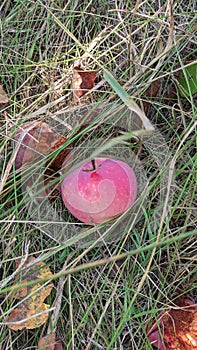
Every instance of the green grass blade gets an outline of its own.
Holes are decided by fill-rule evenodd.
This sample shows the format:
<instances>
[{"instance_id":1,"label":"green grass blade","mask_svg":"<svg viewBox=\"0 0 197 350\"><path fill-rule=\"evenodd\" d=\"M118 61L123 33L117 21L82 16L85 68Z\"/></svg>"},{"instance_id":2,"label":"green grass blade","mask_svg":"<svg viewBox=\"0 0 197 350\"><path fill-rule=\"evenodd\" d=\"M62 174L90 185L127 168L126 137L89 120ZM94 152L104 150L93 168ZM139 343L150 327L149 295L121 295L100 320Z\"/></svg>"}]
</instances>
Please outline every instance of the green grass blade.
<instances>
[{"instance_id":1,"label":"green grass blade","mask_svg":"<svg viewBox=\"0 0 197 350\"><path fill-rule=\"evenodd\" d=\"M154 128L152 124L146 116L145 114L136 103L128 94L108 70L105 70L104 73L104 77L106 80L121 99L129 109L137 114L140 118L147 132L147 135L153 134Z\"/></svg>"}]
</instances>

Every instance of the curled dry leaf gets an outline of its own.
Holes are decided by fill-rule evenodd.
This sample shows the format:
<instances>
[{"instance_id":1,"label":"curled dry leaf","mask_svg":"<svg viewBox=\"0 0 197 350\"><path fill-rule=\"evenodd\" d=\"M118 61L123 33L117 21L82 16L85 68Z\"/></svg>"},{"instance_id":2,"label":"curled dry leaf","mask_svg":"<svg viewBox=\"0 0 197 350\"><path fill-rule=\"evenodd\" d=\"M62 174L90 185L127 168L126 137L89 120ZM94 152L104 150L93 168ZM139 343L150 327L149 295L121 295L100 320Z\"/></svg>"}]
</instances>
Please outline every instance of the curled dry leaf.
<instances>
[{"instance_id":1,"label":"curled dry leaf","mask_svg":"<svg viewBox=\"0 0 197 350\"><path fill-rule=\"evenodd\" d=\"M49 309L49 305L45 304L44 301L48 295L50 295L53 285L52 283L45 286L40 282L39 282L32 286L27 286L20 288L12 294L15 299L21 299L26 297L10 314L8 321L8 328L15 330L20 330L24 328L29 329L37 328L46 322L48 318L48 312L45 312ZM44 278L52 276L52 274L49 268L46 264L42 262L38 262L27 269L23 272L21 277L18 283L23 283L33 281ZM32 257L26 260L25 266L36 259ZM17 267L18 265L20 261L17 261ZM35 317L33 316L38 314L41 314ZM27 298L28 294L30 296Z\"/></svg>"},{"instance_id":2,"label":"curled dry leaf","mask_svg":"<svg viewBox=\"0 0 197 350\"><path fill-rule=\"evenodd\" d=\"M47 335L41 338L38 343L38 349L41 350L63 350L62 344L60 340L56 340L55 337L55 332L52 333Z\"/></svg>"},{"instance_id":3,"label":"curled dry leaf","mask_svg":"<svg viewBox=\"0 0 197 350\"><path fill-rule=\"evenodd\" d=\"M33 165L37 161L43 158L51 153L56 150L66 142L66 138L63 137L59 134L53 132L47 123L42 122L33 124L28 122L23 124L21 128L15 134L14 138L16 142L20 142L21 137L22 138L21 145L17 154L15 162L16 164L16 168L18 169L33 163ZM54 159L53 163L56 164ZM59 162L58 158L56 161Z\"/></svg>"},{"instance_id":4,"label":"curled dry leaf","mask_svg":"<svg viewBox=\"0 0 197 350\"><path fill-rule=\"evenodd\" d=\"M156 348L160 350L197 350L197 304L194 303L194 301L185 296L181 296L175 301L176 307L174 305L163 311L158 315L158 320L147 332L150 343Z\"/></svg>"},{"instance_id":5,"label":"curled dry leaf","mask_svg":"<svg viewBox=\"0 0 197 350\"><path fill-rule=\"evenodd\" d=\"M58 172L61 168L63 162L70 153L70 149L65 148L57 153L57 156L53 159L45 160L48 155L55 151L58 151L63 145L66 141L66 137L62 137L59 133L54 133L51 129L48 124L43 122L37 123L32 124L28 122L23 124L21 128L17 131L14 137L15 142L21 142L15 161L16 168L21 170L24 169L33 169L31 174L25 182L28 187L32 189L35 183L37 184L36 191L40 194L36 198L38 201L43 199L46 195L50 198L55 198L59 193L59 186L58 182L59 176ZM45 170L44 175L44 179L40 179L40 183L37 182L40 176L34 168L35 163L42 160L44 161ZM54 185L48 186L53 180L58 183ZM46 187L46 191L42 189ZM38 168L38 172L40 171Z\"/></svg>"},{"instance_id":6,"label":"curled dry leaf","mask_svg":"<svg viewBox=\"0 0 197 350\"><path fill-rule=\"evenodd\" d=\"M8 97L1 84L0 86L0 104L8 103Z\"/></svg>"},{"instance_id":7,"label":"curled dry leaf","mask_svg":"<svg viewBox=\"0 0 197 350\"><path fill-rule=\"evenodd\" d=\"M76 66L75 68L74 66L74 71L72 81L72 85L74 100L78 100L80 98L85 94L91 89L94 87L94 84L97 73L96 71L88 71L78 66Z\"/></svg>"}]
</instances>

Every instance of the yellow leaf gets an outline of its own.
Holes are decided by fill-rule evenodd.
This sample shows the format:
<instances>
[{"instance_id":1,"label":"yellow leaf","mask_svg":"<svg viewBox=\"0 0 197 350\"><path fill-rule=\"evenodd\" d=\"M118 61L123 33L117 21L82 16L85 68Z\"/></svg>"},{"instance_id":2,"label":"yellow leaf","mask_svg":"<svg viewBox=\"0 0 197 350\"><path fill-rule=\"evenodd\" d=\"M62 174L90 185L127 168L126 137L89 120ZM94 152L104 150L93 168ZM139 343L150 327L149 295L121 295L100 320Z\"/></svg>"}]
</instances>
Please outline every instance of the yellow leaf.
<instances>
[{"instance_id":1,"label":"yellow leaf","mask_svg":"<svg viewBox=\"0 0 197 350\"><path fill-rule=\"evenodd\" d=\"M50 305L43 303L46 298L51 292L53 285L52 283L45 285L40 282L32 286L27 286L19 289L14 293L13 297L16 299L21 299L25 296L25 300L20 303L11 313L8 319L8 328L15 330L20 330L24 328L29 329L37 328L46 322L48 318L48 312L45 312L49 309ZM52 274L49 268L46 264L42 262L38 262L25 270L22 274L20 281L22 283L33 281L47 277L52 276ZM25 262L24 267L36 258L32 257ZM20 261L17 261L17 266L19 265Z\"/></svg>"}]
</instances>

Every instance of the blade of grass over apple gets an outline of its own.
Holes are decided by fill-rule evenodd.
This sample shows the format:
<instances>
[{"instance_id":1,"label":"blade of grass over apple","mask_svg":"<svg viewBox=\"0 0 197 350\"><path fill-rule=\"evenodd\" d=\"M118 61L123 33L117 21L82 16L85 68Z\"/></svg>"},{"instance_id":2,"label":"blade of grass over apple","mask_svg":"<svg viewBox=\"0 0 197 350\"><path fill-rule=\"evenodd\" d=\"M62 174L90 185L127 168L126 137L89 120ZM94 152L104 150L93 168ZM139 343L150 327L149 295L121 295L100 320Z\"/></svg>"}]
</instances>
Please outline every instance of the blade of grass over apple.
<instances>
[{"instance_id":1,"label":"blade of grass over apple","mask_svg":"<svg viewBox=\"0 0 197 350\"><path fill-rule=\"evenodd\" d=\"M154 130L154 127L145 114L136 103L123 88L117 81L109 71L105 69L104 72L104 77L106 80L117 94L120 98L131 111L136 113L140 118L143 124L146 131L145 132L143 136L147 136L152 134Z\"/></svg>"},{"instance_id":2,"label":"blade of grass over apple","mask_svg":"<svg viewBox=\"0 0 197 350\"><path fill-rule=\"evenodd\" d=\"M102 152L104 152L109 149L115 146L124 142L124 141L128 141L133 138L138 138L143 136L147 136L147 131L143 129L142 129L131 132L125 132L123 135L115 137L109 140L109 141L95 149L91 154L91 155L82 161L80 161L76 164L71 167L73 168L68 169L67 174L71 173L74 170L78 168L83 165L84 165L85 162L90 161L95 158L99 156ZM64 179L65 174L62 174L60 178L61 180Z\"/></svg>"}]
</instances>

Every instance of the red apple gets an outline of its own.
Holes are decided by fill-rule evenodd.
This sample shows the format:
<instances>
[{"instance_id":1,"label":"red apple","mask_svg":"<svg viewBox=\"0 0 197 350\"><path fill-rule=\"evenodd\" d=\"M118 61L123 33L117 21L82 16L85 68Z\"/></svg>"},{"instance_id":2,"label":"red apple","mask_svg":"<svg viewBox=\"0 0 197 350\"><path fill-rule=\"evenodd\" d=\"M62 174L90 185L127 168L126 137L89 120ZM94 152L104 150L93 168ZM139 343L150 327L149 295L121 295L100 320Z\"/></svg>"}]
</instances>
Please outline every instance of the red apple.
<instances>
[{"instance_id":1,"label":"red apple","mask_svg":"<svg viewBox=\"0 0 197 350\"><path fill-rule=\"evenodd\" d=\"M97 223L102 223L124 212L133 205L136 199L137 191L137 183L135 174L129 165L122 161L108 158L95 158L94 163L90 161L72 172L65 177L61 185L61 191L63 200L66 207L73 215L75 217L81 221L88 224Z\"/></svg>"}]
</instances>

